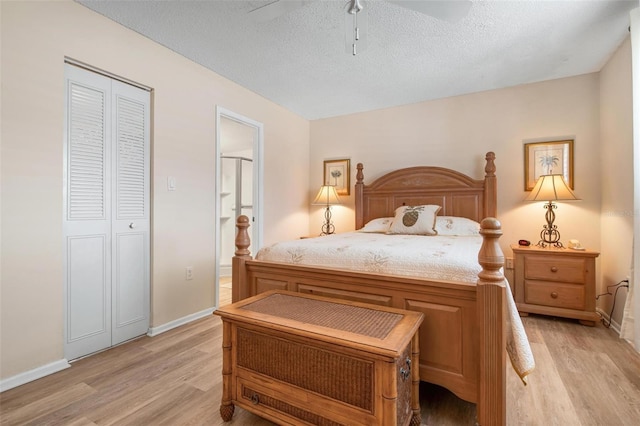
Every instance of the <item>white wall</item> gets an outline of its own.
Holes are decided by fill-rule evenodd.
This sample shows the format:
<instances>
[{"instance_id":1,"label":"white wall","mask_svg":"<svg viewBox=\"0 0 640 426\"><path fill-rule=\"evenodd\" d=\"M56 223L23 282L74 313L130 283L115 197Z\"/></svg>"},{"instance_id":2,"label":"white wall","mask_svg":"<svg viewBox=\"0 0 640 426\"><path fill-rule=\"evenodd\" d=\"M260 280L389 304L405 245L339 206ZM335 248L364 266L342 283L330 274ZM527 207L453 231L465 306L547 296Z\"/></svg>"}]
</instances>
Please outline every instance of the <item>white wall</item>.
<instances>
[{"instance_id":1,"label":"white wall","mask_svg":"<svg viewBox=\"0 0 640 426\"><path fill-rule=\"evenodd\" d=\"M265 124L264 240L266 244L281 238L297 238L308 230L308 175L309 125L308 121L76 3L68 1L42 2L1 2L0 6L2 50L1 173L2 192L1 231L1 320L0 378L4 379L63 358L62 241L62 176L64 60L66 56L141 83L153 88L152 181L152 326L158 326L214 306L215 230L215 109L218 105ZM178 184L175 192L166 191L167 176L174 176ZM194 266L194 280L184 281L184 267Z\"/></svg>"},{"instance_id":2,"label":"white wall","mask_svg":"<svg viewBox=\"0 0 640 426\"><path fill-rule=\"evenodd\" d=\"M633 198L633 145L632 102L631 39L627 38L600 72L601 140L601 175L603 191L601 211L602 245L601 263L602 283L598 293L607 292L606 286L614 285L629 276L632 256L634 203ZM623 288L619 291L612 317L614 326L620 326L627 293L627 289ZM613 296L603 296L598 306L609 316L613 303Z\"/></svg>"},{"instance_id":3,"label":"white wall","mask_svg":"<svg viewBox=\"0 0 640 426\"><path fill-rule=\"evenodd\" d=\"M536 242L545 223L543 203L524 202L524 142L575 138L575 192L583 201L559 204L556 221L564 242L574 237L591 249L600 250L601 153L599 115L599 73L496 90L311 122L311 165L309 194L322 182L322 163L326 158L352 158L352 182L355 182L355 163L364 163L365 184L385 173L401 167L431 165L452 168L476 178L484 176L484 158L487 151L495 151L498 182L498 217L502 223L504 234L500 241L506 256L512 255L509 245L523 238ZM333 209L337 232L354 229L353 196L349 196L346 205ZM322 222L321 209L311 209L310 231Z\"/></svg>"}]
</instances>

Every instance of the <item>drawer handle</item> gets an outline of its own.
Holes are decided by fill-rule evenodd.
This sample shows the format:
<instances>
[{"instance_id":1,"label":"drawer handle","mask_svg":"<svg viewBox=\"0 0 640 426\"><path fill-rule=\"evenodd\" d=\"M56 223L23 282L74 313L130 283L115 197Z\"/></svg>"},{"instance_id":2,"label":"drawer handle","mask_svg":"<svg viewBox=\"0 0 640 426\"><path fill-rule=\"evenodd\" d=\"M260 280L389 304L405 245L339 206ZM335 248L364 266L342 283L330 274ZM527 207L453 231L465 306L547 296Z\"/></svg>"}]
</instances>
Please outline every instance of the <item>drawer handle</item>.
<instances>
[{"instance_id":1,"label":"drawer handle","mask_svg":"<svg viewBox=\"0 0 640 426\"><path fill-rule=\"evenodd\" d=\"M259 395L255 393L251 396L251 402L255 405L259 404Z\"/></svg>"},{"instance_id":2,"label":"drawer handle","mask_svg":"<svg viewBox=\"0 0 640 426\"><path fill-rule=\"evenodd\" d=\"M554 273L558 271L558 268L555 266L553 266L550 268L551 272L555 272Z\"/></svg>"},{"instance_id":3,"label":"drawer handle","mask_svg":"<svg viewBox=\"0 0 640 426\"><path fill-rule=\"evenodd\" d=\"M408 356L405 361L407 368L408 369L400 368L400 374L403 381L405 381L409 378L411 370L411 360Z\"/></svg>"},{"instance_id":4,"label":"drawer handle","mask_svg":"<svg viewBox=\"0 0 640 426\"><path fill-rule=\"evenodd\" d=\"M556 299L558 298L558 293L556 292L551 292L551 298Z\"/></svg>"}]
</instances>

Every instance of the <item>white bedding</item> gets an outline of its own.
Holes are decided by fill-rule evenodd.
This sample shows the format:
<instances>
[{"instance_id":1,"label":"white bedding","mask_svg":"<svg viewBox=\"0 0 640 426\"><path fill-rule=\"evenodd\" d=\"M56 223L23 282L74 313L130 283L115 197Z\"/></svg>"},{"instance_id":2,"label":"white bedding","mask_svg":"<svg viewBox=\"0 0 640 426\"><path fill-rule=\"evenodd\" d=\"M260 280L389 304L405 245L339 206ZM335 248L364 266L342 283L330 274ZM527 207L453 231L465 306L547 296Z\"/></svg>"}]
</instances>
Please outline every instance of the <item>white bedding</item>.
<instances>
[{"instance_id":1,"label":"white bedding","mask_svg":"<svg viewBox=\"0 0 640 426\"><path fill-rule=\"evenodd\" d=\"M435 236L413 235L392 235L354 231L326 236L278 243L262 249L257 253L256 258L262 260L317 266L331 266L336 268L405 276L414 276L430 279L464 282L476 284L481 267L476 259L482 243L482 236Z\"/></svg>"}]
</instances>

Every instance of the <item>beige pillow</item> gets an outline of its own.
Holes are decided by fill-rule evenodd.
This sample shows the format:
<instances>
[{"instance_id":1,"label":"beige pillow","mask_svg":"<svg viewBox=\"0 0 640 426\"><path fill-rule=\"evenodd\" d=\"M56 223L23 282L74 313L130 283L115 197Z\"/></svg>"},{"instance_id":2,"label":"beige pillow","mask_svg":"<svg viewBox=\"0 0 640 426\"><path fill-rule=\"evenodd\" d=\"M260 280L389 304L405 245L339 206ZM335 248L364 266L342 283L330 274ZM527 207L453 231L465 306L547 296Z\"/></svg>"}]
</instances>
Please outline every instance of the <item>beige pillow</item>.
<instances>
[{"instance_id":1,"label":"beige pillow","mask_svg":"<svg viewBox=\"0 0 640 426\"><path fill-rule=\"evenodd\" d=\"M477 222L467 218L448 216L438 216L436 219L435 229L438 235L459 236L471 236L480 235L480 224Z\"/></svg>"},{"instance_id":2,"label":"beige pillow","mask_svg":"<svg viewBox=\"0 0 640 426\"><path fill-rule=\"evenodd\" d=\"M437 235L435 228L436 216L441 207L437 205L421 205L419 206L404 206L398 207L395 211L394 219L387 234L403 234L426 235Z\"/></svg>"},{"instance_id":3,"label":"beige pillow","mask_svg":"<svg viewBox=\"0 0 640 426\"><path fill-rule=\"evenodd\" d=\"M387 233L393 220L393 217L385 217L381 218L374 219L368 222L364 227L360 229L361 232L378 233Z\"/></svg>"}]
</instances>

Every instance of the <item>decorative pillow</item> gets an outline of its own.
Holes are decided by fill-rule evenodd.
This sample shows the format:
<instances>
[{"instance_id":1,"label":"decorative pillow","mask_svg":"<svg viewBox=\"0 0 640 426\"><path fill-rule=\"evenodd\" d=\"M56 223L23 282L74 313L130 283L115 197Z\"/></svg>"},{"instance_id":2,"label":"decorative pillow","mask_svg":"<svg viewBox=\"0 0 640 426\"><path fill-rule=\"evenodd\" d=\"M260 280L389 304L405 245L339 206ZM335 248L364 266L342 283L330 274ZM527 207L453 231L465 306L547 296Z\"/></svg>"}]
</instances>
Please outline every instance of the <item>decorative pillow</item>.
<instances>
[{"instance_id":1,"label":"decorative pillow","mask_svg":"<svg viewBox=\"0 0 640 426\"><path fill-rule=\"evenodd\" d=\"M421 205L419 206L404 206L398 207L395 211L395 215L388 234L406 234L429 235L436 235L435 226L436 216L441 207L437 205Z\"/></svg>"},{"instance_id":2,"label":"decorative pillow","mask_svg":"<svg viewBox=\"0 0 640 426\"><path fill-rule=\"evenodd\" d=\"M479 235L480 225L479 223L468 218L449 216L438 216L436 219L435 229L438 235L455 236L472 236Z\"/></svg>"},{"instance_id":3,"label":"decorative pillow","mask_svg":"<svg viewBox=\"0 0 640 426\"><path fill-rule=\"evenodd\" d=\"M368 222L364 227L360 229L361 232L378 233L387 233L394 218L390 217L380 218L374 219Z\"/></svg>"}]
</instances>

